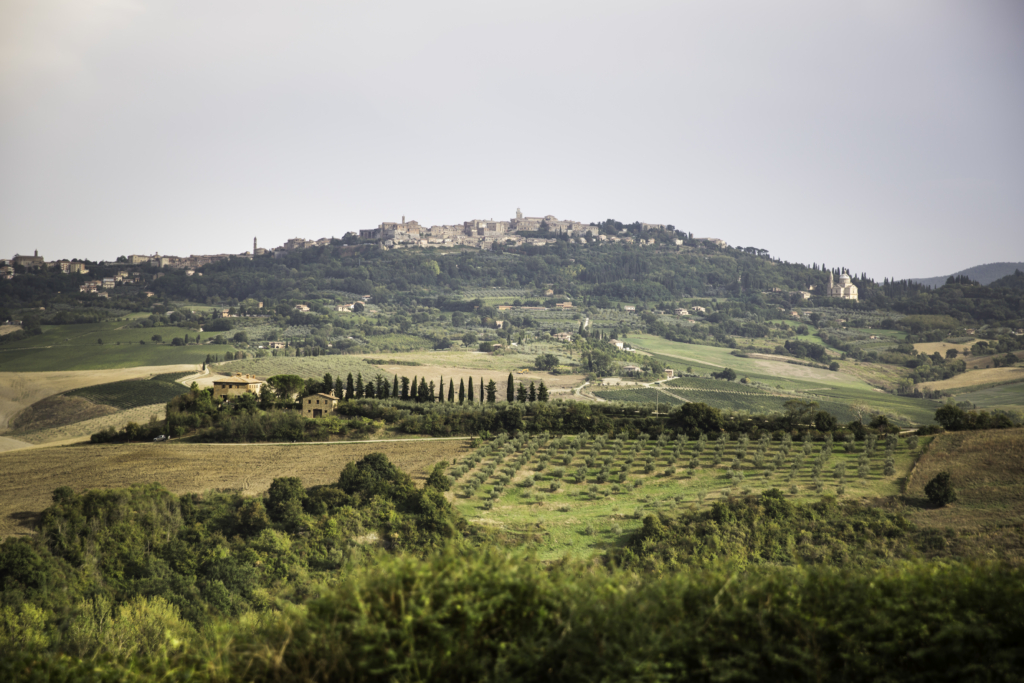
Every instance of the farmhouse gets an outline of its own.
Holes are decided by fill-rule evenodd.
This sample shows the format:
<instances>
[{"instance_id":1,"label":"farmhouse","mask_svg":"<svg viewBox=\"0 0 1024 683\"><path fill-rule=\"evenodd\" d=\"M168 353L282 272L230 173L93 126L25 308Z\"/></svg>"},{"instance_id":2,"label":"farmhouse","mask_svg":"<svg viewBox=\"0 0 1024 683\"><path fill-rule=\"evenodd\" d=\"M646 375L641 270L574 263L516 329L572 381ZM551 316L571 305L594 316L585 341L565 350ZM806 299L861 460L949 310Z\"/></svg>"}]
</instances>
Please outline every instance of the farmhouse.
<instances>
[{"instance_id":1,"label":"farmhouse","mask_svg":"<svg viewBox=\"0 0 1024 683\"><path fill-rule=\"evenodd\" d=\"M641 368L636 365L629 364L623 366L623 372L628 375L632 376L641 374Z\"/></svg>"},{"instance_id":2,"label":"farmhouse","mask_svg":"<svg viewBox=\"0 0 1024 683\"><path fill-rule=\"evenodd\" d=\"M637 306L633 305L623 305L623 310L627 312L635 312Z\"/></svg>"},{"instance_id":3,"label":"farmhouse","mask_svg":"<svg viewBox=\"0 0 1024 683\"><path fill-rule=\"evenodd\" d=\"M573 307L572 302L564 302L560 303L556 303L555 306L556 309L563 310L572 309Z\"/></svg>"},{"instance_id":4,"label":"farmhouse","mask_svg":"<svg viewBox=\"0 0 1024 683\"><path fill-rule=\"evenodd\" d=\"M332 389L330 394L320 393L303 398L303 415L308 418L317 418L324 417L333 413L337 406L338 398Z\"/></svg>"},{"instance_id":5,"label":"farmhouse","mask_svg":"<svg viewBox=\"0 0 1024 683\"><path fill-rule=\"evenodd\" d=\"M672 368L666 368L665 371L666 377L670 379L674 378L674 369Z\"/></svg>"},{"instance_id":6,"label":"farmhouse","mask_svg":"<svg viewBox=\"0 0 1024 683\"><path fill-rule=\"evenodd\" d=\"M286 348L287 343L282 341L268 341L267 344L267 348L272 349L281 349Z\"/></svg>"},{"instance_id":7,"label":"farmhouse","mask_svg":"<svg viewBox=\"0 0 1024 683\"><path fill-rule=\"evenodd\" d=\"M571 342L571 334L566 332L560 332L553 335L553 338L559 341L566 342Z\"/></svg>"},{"instance_id":8,"label":"farmhouse","mask_svg":"<svg viewBox=\"0 0 1024 683\"><path fill-rule=\"evenodd\" d=\"M213 395L214 399L225 399L237 396L241 396L247 393L252 393L259 396L265 383L252 375L247 375L236 373L233 377L221 380L215 380L213 383Z\"/></svg>"},{"instance_id":9,"label":"farmhouse","mask_svg":"<svg viewBox=\"0 0 1024 683\"><path fill-rule=\"evenodd\" d=\"M611 339L608 343L614 346L619 350L624 350L624 344L622 341L615 339Z\"/></svg>"},{"instance_id":10,"label":"farmhouse","mask_svg":"<svg viewBox=\"0 0 1024 683\"><path fill-rule=\"evenodd\" d=\"M706 313L706 309L704 307L700 306L692 306L691 309L696 312L702 313Z\"/></svg>"},{"instance_id":11,"label":"farmhouse","mask_svg":"<svg viewBox=\"0 0 1024 683\"><path fill-rule=\"evenodd\" d=\"M685 316L690 314L688 310L684 308L677 308L676 307L675 312L676 315Z\"/></svg>"},{"instance_id":12,"label":"farmhouse","mask_svg":"<svg viewBox=\"0 0 1024 683\"><path fill-rule=\"evenodd\" d=\"M302 312L307 312L310 310L309 306L308 306L304 304L298 304L294 306L294 310Z\"/></svg>"}]
</instances>

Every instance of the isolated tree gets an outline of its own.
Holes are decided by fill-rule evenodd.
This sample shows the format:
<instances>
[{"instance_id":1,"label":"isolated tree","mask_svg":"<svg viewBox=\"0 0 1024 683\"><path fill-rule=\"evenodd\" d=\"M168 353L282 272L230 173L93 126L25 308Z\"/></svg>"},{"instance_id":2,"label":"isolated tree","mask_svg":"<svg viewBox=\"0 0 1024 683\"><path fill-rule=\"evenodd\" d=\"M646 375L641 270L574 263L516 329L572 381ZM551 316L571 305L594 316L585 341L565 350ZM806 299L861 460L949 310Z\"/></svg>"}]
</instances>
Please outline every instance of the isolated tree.
<instances>
[{"instance_id":1,"label":"isolated tree","mask_svg":"<svg viewBox=\"0 0 1024 683\"><path fill-rule=\"evenodd\" d=\"M543 402L547 402L549 398L548 390L542 379L539 384L537 400Z\"/></svg>"},{"instance_id":2,"label":"isolated tree","mask_svg":"<svg viewBox=\"0 0 1024 683\"><path fill-rule=\"evenodd\" d=\"M496 384L493 379L488 382L486 389L486 401L489 403L495 403L496 399L496 395L497 389Z\"/></svg>"},{"instance_id":3,"label":"isolated tree","mask_svg":"<svg viewBox=\"0 0 1024 683\"><path fill-rule=\"evenodd\" d=\"M506 400L510 403L514 402L515 398L515 394L514 381L513 375L510 371L507 381L506 394Z\"/></svg>"},{"instance_id":4,"label":"isolated tree","mask_svg":"<svg viewBox=\"0 0 1024 683\"><path fill-rule=\"evenodd\" d=\"M161 335L157 334L158 335L153 335L150 340L157 343L161 343L163 340Z\"/></svg>"},{"instance_id":5,"label":"isolated tree","mask_svg":"<svg viewBox=\"0 0 1024 683\"><path fill-rule=\"evenodd\" d=\"M951 475L946 471L942 471L935 476L925 487L925 493L931 503L937 507L942 507L957 500L957 495L951 480Z\"/></svg>"}]
</instances>

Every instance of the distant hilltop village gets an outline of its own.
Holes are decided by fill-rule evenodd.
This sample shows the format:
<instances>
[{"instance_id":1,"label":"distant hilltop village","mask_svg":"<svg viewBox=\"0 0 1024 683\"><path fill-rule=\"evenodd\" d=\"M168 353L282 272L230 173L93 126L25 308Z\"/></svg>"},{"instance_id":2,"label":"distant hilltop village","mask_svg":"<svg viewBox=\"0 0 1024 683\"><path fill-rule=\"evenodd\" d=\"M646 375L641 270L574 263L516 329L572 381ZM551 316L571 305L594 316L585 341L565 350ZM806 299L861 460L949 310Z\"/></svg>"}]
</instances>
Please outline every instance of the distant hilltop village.
<instances>
[{"instance_id":1,"label":"distant hilltop village","mask_svg":"<svg viewBox=\"0 0 1024 683\"><path fill-rule=\"evenodd\" d=\"M470 220L461 224L424 227L414 220L406 221L403 215L401 223L383 222L378 228L359 231L359 240L379 243L383 249L418 247L462 246L489 249L498 244L505 246L543 246L555 243L559 235L584 245L590 241L654 244L654 239L637 238L627 235L613 235L601 234L598 226L571 220L560 220L551 215L540 217L524 217L521 210L517 209L515 218L505 221L483 220ZM670 225L641 223L641 232L652 230L669 230ZM724 241L714 238L706 239L721 246L726 246Z\"/></svg>"},{"instance_id":2,"label":"distant hilltop village","mask_svg":"<svg viewBox=\"0 0 1024 683\"><path fill-rule=\"evenodd\" d=\"M497 245L504 247L551 245L560 240L569 240L579 244L619 243L652 246L659 242L653 235L660 232L661 240L680 246L686 241L726 247L727 243L719 238L696 238L687 233L678 233L679 239L673 239L674 227L665 224L635 223L630 226L633 230L623 229L612 235L601 226L570 220L559 220L554 216L526 217L517 209L515 218L506 221L472 220L454 225L421 226L417 221L385 222L376 228L346 234L340 241L344 244L376 244L382 249L456 247L492 249ZM121 257L115 262L104 262L105 265L149 265L161 268L175 268L195 271L205 265L234 257L272 256L282 258L292 251L331 244L335 237L312 240L294 237L278 247L270 249L260 248L254 238L252 252L199 255L184 257L156 254ZM47 262L35 252L33 256L16 255L13 259L0 259L0 274L9 279L15 275L17 265L27 270L59 267L64 273L88 273L86 265L78 260Z\"/></svg>"}]
</instances>

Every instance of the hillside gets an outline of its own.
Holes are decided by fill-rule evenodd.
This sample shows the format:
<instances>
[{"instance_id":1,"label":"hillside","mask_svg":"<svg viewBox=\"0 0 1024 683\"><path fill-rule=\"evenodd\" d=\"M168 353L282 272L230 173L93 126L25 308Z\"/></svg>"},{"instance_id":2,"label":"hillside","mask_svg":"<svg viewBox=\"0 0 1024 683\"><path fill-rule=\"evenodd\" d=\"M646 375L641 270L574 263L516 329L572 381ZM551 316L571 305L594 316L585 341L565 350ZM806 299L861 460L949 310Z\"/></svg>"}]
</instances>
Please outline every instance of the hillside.
<instances>
[{"instance_id":1,"label":"hillside","mask_svg":"<svg viewBox=\"0 0 1024 683\"><path fill-rule=\"evenodd\" d=\"M945 284L949 277L965 275L983 285L988 285L999 279L1013 274L1016 270L1024 268L1024 263L1020 262L997 262L999 263L983 264L969 268L947 275L925 278L909 278L913 282L937 288Z\"/></svg>"},{"instance_id":2,"label":"hillside","mask_svg":"<svg viewBox=\"0 0 1024 683\"><path fill-rule=\"evenodd\" d=\"M998 279L990 284L991 287L996 288L1005 288L1024 291L1024 272L1018 269L1013 273Z\"/></svg>"}]
</instances>

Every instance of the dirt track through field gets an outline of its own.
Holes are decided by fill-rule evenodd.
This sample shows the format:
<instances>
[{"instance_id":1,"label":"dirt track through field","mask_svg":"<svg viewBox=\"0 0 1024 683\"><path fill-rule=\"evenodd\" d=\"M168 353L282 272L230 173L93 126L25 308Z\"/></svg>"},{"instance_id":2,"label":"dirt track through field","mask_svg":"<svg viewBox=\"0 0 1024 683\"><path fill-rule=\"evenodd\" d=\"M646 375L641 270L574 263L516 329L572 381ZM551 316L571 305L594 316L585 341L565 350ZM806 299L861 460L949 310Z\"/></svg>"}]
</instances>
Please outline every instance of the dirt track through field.
<instances>
[{"instance_id":1,"label":"dirt track through field","mask_svg":"<svg viewBox=\"0 0 1024 683\"><path fill-rule=\"evenodd\" d=\"M199 492L214 489L238 489L249 495L259 495L268 489L273 479L280 477L299 477L305 486L334 483L346 464L374 452L383 452L399 467L421 483L436 462L446 458L450 463L468 450L469 439L410 439L378 442L339 442L327 444L230 444L148 443L109 445L84 445L34 448L0 453L0 537L28 534L37 515L50 504L52 491L62 486L70 486L77 492L93 489L123 488L132 484L158 482L174 493Z\"/></svg>"}]
</instances>

